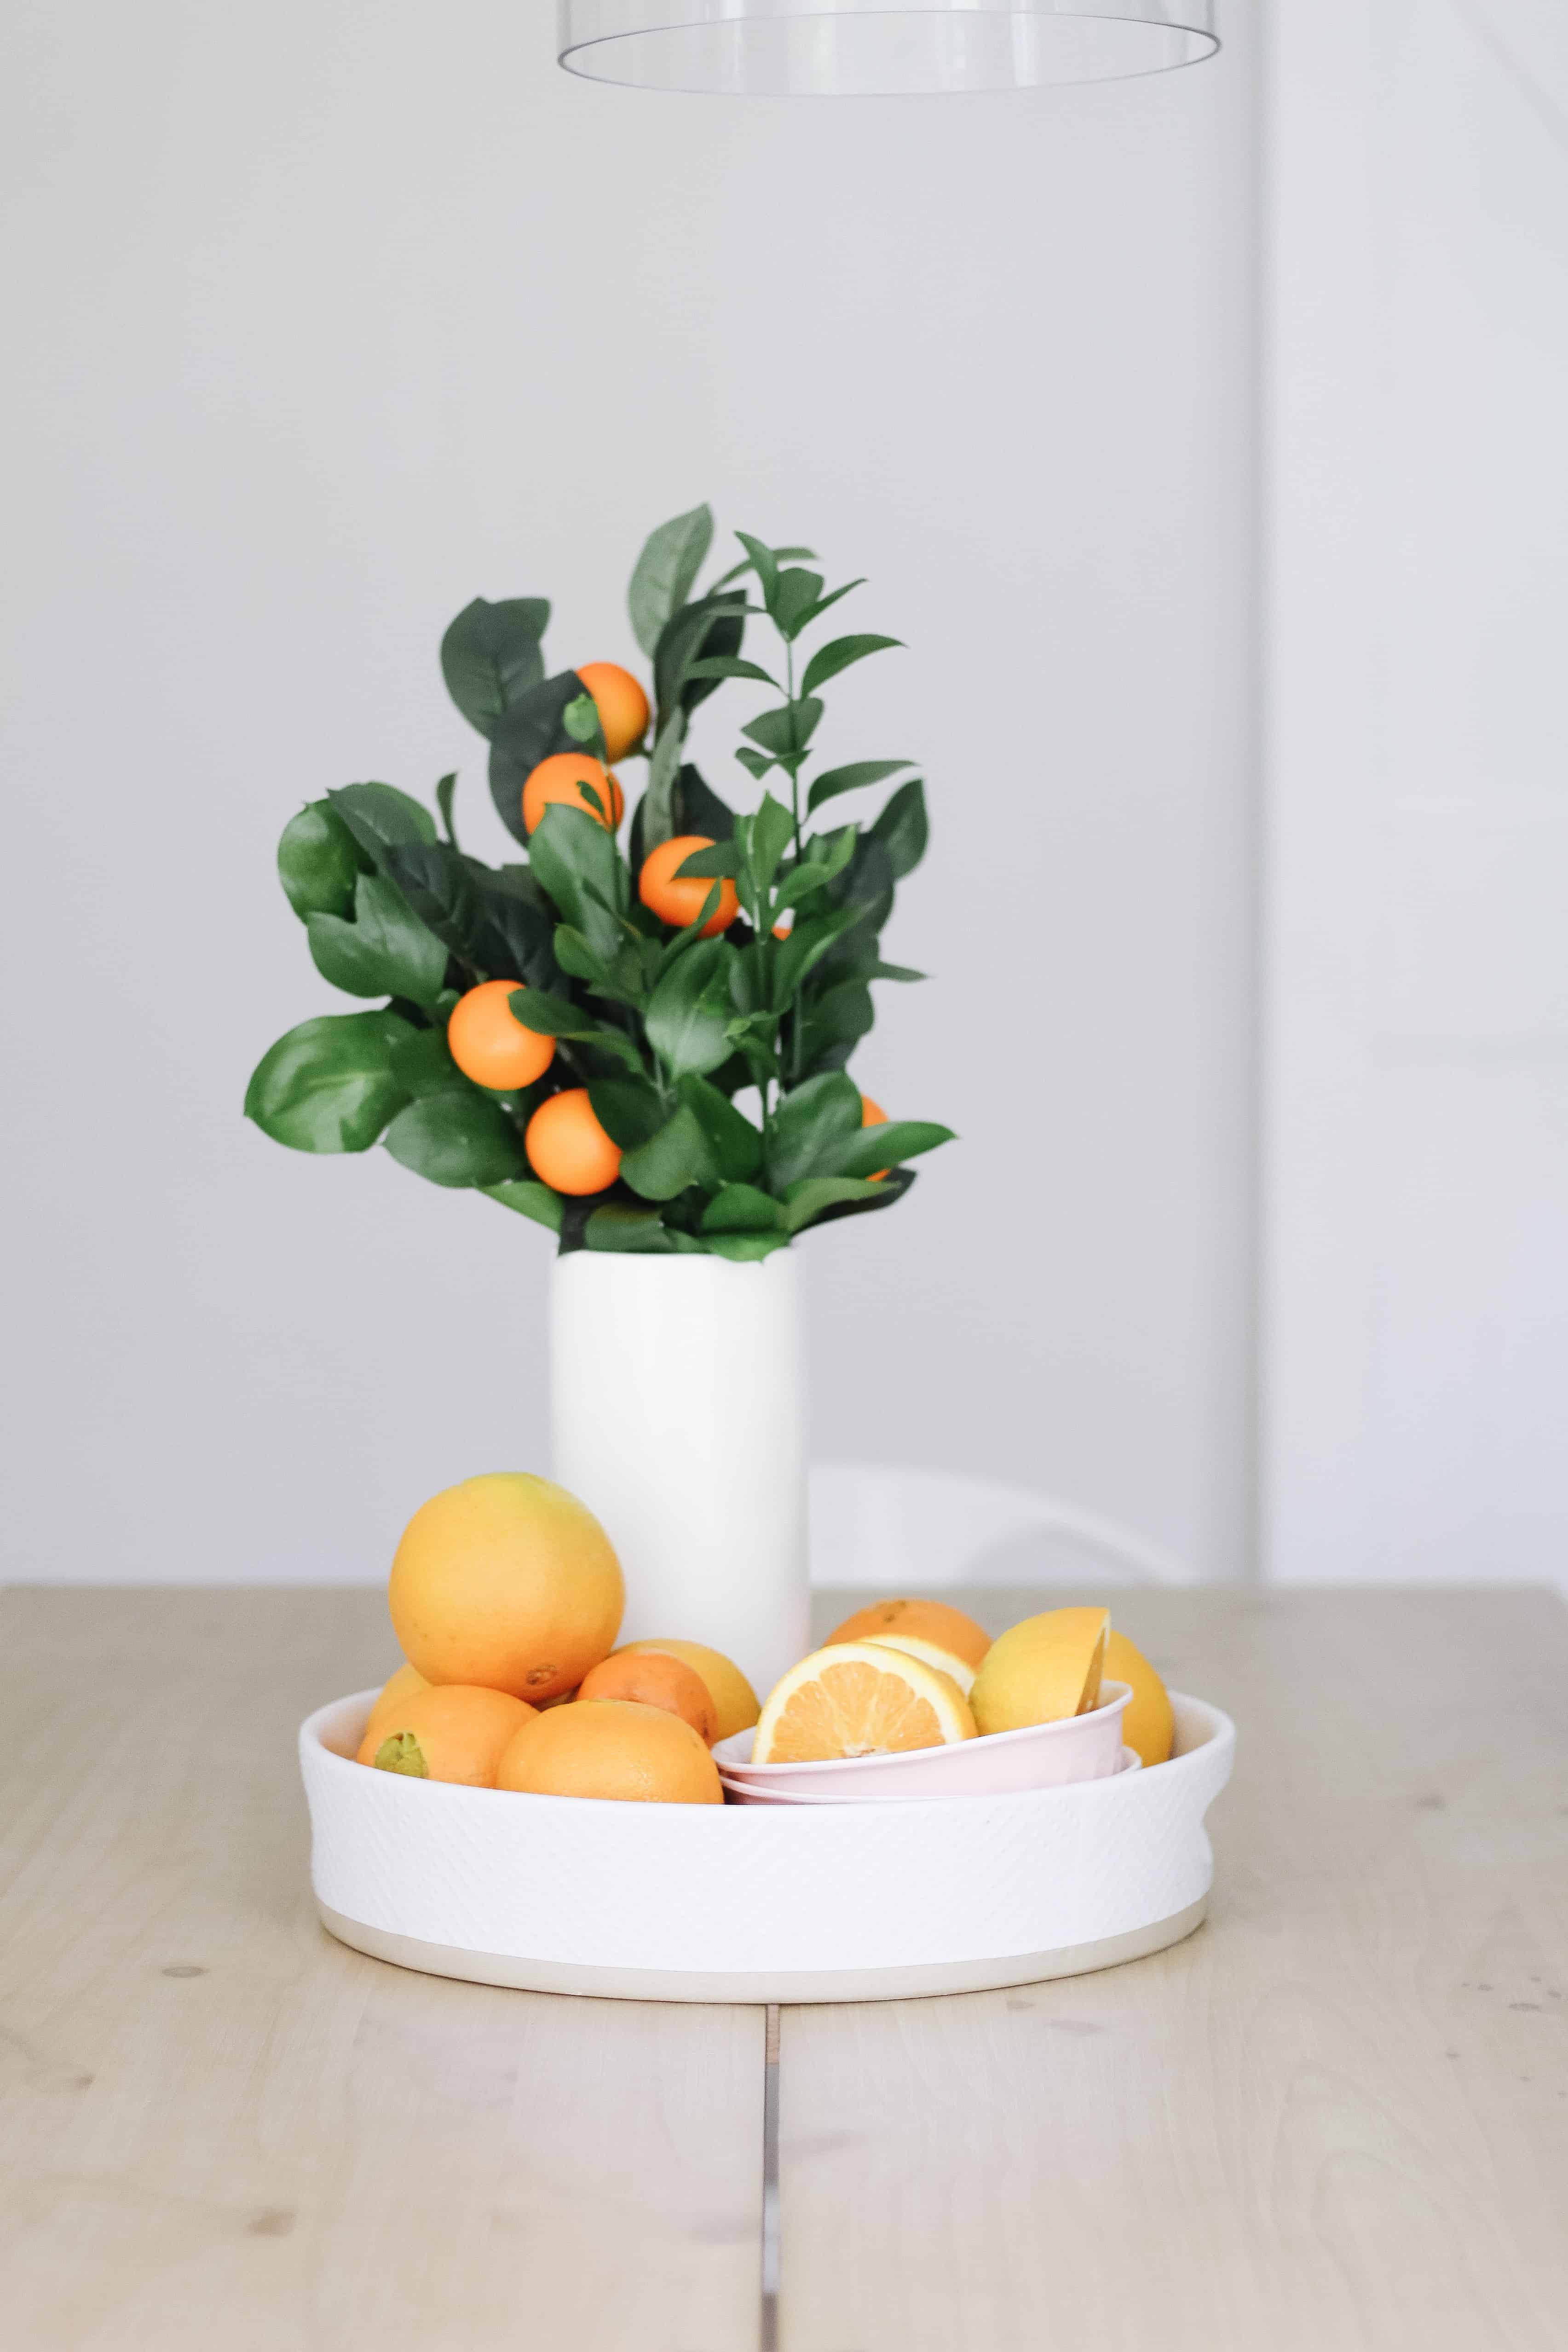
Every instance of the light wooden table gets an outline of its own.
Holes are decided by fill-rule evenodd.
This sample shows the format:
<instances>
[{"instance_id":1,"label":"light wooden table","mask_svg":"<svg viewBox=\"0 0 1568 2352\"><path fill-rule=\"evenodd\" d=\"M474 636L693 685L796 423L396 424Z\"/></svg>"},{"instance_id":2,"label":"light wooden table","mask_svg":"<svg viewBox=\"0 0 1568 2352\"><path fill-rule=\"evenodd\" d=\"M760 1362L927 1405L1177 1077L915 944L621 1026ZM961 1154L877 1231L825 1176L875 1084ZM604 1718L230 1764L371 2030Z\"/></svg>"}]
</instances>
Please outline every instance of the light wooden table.
<instances>
[{"instance_id":1,"label":"light wooden table","mask_svg":"<svg viewBox=\"0 0 1568 2352\"><path fill-rule=\"evenodd\" d=\"M1173 1952L1113 1971L1009 1993L784 2012L777 2024L782 2283L775 2310L762 2301L764 2013L551 1999L418 1978L337 1947L314 1921L292 1735L306 1709L392 1664L381 1600L374 1591L14 1591L0 1595L0 2341L33 2352L488 2352L558 2341L577 2352L747 2352L775 2331L780 2352L1563 2352L1568 2324L1568 1612L1542 1593L1136 1592L1118 1611L1176 1683L1227 1706L1241 1726L1237 1779L1213 1816L1218 1874L1209 1925ZM1042 1600L1015 1593L971 1600L996 1628Z\"/></svg>"}]
</instances>

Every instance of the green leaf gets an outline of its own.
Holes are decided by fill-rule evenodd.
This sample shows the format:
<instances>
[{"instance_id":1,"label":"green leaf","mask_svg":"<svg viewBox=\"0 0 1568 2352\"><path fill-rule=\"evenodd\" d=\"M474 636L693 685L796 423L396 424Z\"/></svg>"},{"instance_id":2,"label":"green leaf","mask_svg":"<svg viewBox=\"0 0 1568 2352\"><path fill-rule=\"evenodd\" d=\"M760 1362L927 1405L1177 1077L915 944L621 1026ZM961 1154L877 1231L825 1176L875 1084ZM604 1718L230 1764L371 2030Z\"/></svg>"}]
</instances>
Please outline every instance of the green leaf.
<instances>
[{"instance_id":1,"label":"green leaf","mask_svg":"<svg viewBox=\"0 0 1568 2352\"><path fill-rule=\"evenodd\" d=\"M728 1182L742 1182L752 1178L762 1166L763 1139L757 1129L721 1090L706 1077L692 1074L679 1080L679 1090L682 1102L690 1108L703 1129L721 1179Z\"/></svg>"},{"instance_id":2,"label":"green leaf","mask_svg":"<svg viewBox=\"0 0 1568 2352\"><path fill-rule=\"evenodd\" d=\"M531 985L549 986L556 976L552 945L557 919L555 909L528 866L512 865L493 870L470 858L465 862L479 894L486 929L479 943L487 957L493 953L497 960L487 966L495 977L519 977Z\"/></svg>"},{"instance_id":3,"label":"green leaf","mask_svg":"<svg viewBox=\"0 0 1568 2352\"><path fill-rule=\"evenodd\" d=\"M915 969L882 961L879 959L871 962L858 976L868 981L883 980L905 983L922 982L930 976Z\"/></svg>"},{"instance_id":4,"label":"green leaf","mask_svg":"<svg viewBox=\"0 0 1568 2352\"><path fill-rule=\"evenodd\" d=\"M807 547L800 546L787 546L766 551L772 557L775 564L797 561L816 561L816 551ZM749 555L745 560L735 565L714 584L721 588L756 568L752 560Z\"/></svg>"},{"instance_id":5,"label":"green leaf","mask_svg":"<svg viewBox=\"0 0 1568 2352\"><path fill-rule=\"evenodd\" d=\"M773 757L782 761L803 756L823 713L823 703L815 698L807 698L765 711L741 730Z\"/></svg>"},{"instance_id":6,"label":"green leaf","mask_svg":"<svg viewBox=\"0 0 1568 2352\"><path fill-rule=\"evenodd\" d=\"M879 935L893 906L894 877L888 850L873 832L859 837L848 865L828 887L827 897L835 910L849 914L849 923L832 950L831 967L838 976L849 976L848 966Z\"/></svg>"},{"instance_id":7,"label":"green leaf","mask_svg":"<svg viewBox=\"0 0 1568 2352\"><path fill-rule=\"evenodd\" d=\"M464 1082L450 1056L444 1025L412 1032L394 1047L391 1062L394 1076L409 1097L416 1098L460 1087Z\"/></svg>"},{"instance_id":8,"label":"green leaf","mask_svg":"<svg viewBox=\"0 0 1568 2352\"><path fill-rule=\"evenodd\" d=\"M661 634L654 655L656 696L662 730L679 708L688 713L716 690L720 681L712 677L694 677L691 666L698 661L739 655L744 629L745 598L740 591L716 592L677 611Z\"/></svg>"},{"instance_id":9,"label":"green leaf","mask_svg":"<svg viewBox=\"0 0 1568 2352\"><path fill-rule=\"evenodd\" d=\"M482 735L490 736L502 713L544 677L542 641L552 610L547 599L515 598L492 604L477 598L452 621L443 637L440 653L442 672L450 696L463 714Z\"/></svg>"},{"instance_id":10,"label":"green leaf","mask_svg":"<svg viewBox=\"0 0 1568 2352\"><path fill-rule=\"evenodd\" d=\"M793 641L805 626L820 598L824 584L822 575L807 570L789 569L779 573L774 599L770 608L775 625L787 640Z\"/></svg>"},{"instance_id":11,"label":"green leaf","mask_svg":"<svg viewBox=\"0 0 1568 2352\"><path fill-rule=\"evenodd\" d=\"M705 1245L710 1254L736 1262L749 1262L763 1259L777 1249L788 1246L789 1237L782 1232L775 1234L718 1234L707 1237Z\"/></svg>"},{"instance_id":12,"label":"green leaf","mask_svg":"<svg viewBox=\"0 0 1568 2352\"><path fill-rule=\"evenodd\" d=\"M860 1094L847 1076L831 1071L810 1079L783 1097L774 1114L769 1146L769 1174L773 1191L783 1193L800 1178L820 1173L858 1173L839 1167L836 1155L860 1130L863 1110Z\"/></svg>"},{"instance_id":13,"label":"green leaf","mask_svg":"<svg viewBox=\"0 0 1568 2352\"><path fill-rule=\"evenodd\" d=\"M812 813L827 801L839 795L885 780L890 775L916 763L907 760L871 760L849 763L818 774L812 782L807 800L807 812Z\"/></svg>"},{"instance_id":14,"label":"green leaf","mask_svg":"<svg viewBox=\"0 0 1568 2352\"><path fill-rule=\"evenodd\" d=\"M650 760L647 783L638 809L633 844L634 858L638 867L647 854L676 833L673 798L685 730L684 719L679 708L658 734Z\"/></svg>"},{"instance_id":15,"label":"green leaf","mask_svg":"<svg viewBox=\"0 0 1568 2352\"><path fill-rule=\"evenodd\" d=\"M765 897L772 887L778 866L793 836L794 824L790 810L770 793L765 793L760 807L749 823L748 861L759 897Z\"/></svg>"},{"instance_id":16,"label":"green leaf","mask_svg":"<svg viewBox=\"0 0 1568 2352\"><path fill-rule=\"evenodd\" d=\"M778 562L773 552L764 542L743 531L737 531L734 535L746 550L750 568L755 572L768 613L773 614L777 594L778 578Z\"/></svg>"},{"instance_id":17,"label":"green leaf","mask_svg":"<svg viewBox=\"0 0 1568 2352\"><path fill-rule=\"evenodd\" d=\"M565 924L559 924L553 933L553 951L560 969L570 976L589 983L608 984L610 978L609 965L581 932Z\"/></svg>"},{"instance_id":18,"label":"green leaf","mask_svg":"<svg viewBox=\"0 0 1568 2352\"><path fill-rule=\"evenodd\" d=\"M831 1146L827 1156L832 1165L824 1171L845 1177L869 1177L883 1168L894 1168L955 1138L952 1129L932 1122L900 1120L866 1128Z\"/></svg>"},{"instance_id":19,"label":"green leaf","mask_svg":"<svg viewBox=\"0 0 1568 2352\"><path fill-rule=\"evenodd\" d=\"M852 825L824 840L807 844L807 855L804 862L792 869L778 890L776 904L781 910L797 906L816 892L826 887L847 865L854 850L858 830Z\"/></svg>"},{"instance_id":20,"label":"green leaf","mask_svg":"<svg viewBox=\"0 0 1568 2352\"><path fill-rule=\"evenodd\" d=\"M547 756L581 750L563 724L566 708L585 698L582 682L574 671L566 671L530 688L498 718L491 734L489 779L493 803L503 824L518 841L528 840L522 819L522 791L532 770Z\"/></svg>"},{"instance_id":21,"label":"green leaf","mask_svg":"<svg viewBox=\"0 0 1568 2352\"><path fill-rule=\"evenodd\" d=\"M531 1179L516 1179L480 1188L487 1195L509 1209L530 1218L559 1234L563 1219L562 1198L548 1187Z\"/></svg>"},{"instance_id":22,"label":"green leaf","mask_svg":"<svg viewBox=\"0 0 1568 2352\"><path fill-rule=\"evenodd\" d=\"M605 743L597 708L591 696L585 692L566 704L562 715L562 722L568 735L580 746L592 748L602 760L606 756Z\"/></svg>"},{"instance_id":23,"label":"green leaf","mask_svg":"<svg viewBox=\"0 0 1568 2352\"><path fill-rule=\"evenodd\" d=\"M921 780L912 779L894 793L871 827L868 837L881 845L888 855L894 880L900 880L917 866L925 852L930 834Z\"/></svg>"},{"instance_id":24,"label":"green leaf","mask_svg":"<svg viewBox=\"0 0 1568 2352\"><path fill-rule=\"evenodd\" d=\"M578 1005L543 990L518 989L508 998L509 1007L519 1024L538 1035L572 1038L594 1034L599 1027L590 1013Z\"/></svg>"},{"instance_id":25,"label":"green leaf","mask_svg":"<svg viewBox=\"0 0 1568 2352\"><path fill-rule=\"evenodd\" d=\"M728 1028L731 1014L727 970L734 951L721 939L698 941L663 973L651 995L644 1019L647 1038L671 1078L678 1079L689 1074L704 1075L728 1058L731 1048Z\"/></svg>"},{"instance_id":26,"label":"green leaf","mask_svg":"<svg viewBox=\"0 0 1568 2352\"><path fill-rule=\"evenodd\" d=\"M384 869L392 884L424 926L476 974L504 976L500 940L489 931L484 906L468 862L449 844L420 844L394 846L384 853Z\"/></svg>"},{"instance_id":27,"label":"green leaf","mask_svg":"<svg viewBox=\"0 0 1568 2352\"><path fill-rule=\"evenodd\" d=\"M614 1201L601 1205L591 1212L584 1227L584 1244L592 1250L664 1255L695 1252L703 1246L691 1236L664 1223L657 1208Z\"/></svg>"},{"instance_id":28,"label":"green leaf","mask_svg":"<svg viewBox=\"0 0 1568 2352\"><path fill-rule=\"evenodd\" d=\"M667 1103L650 1080L627 1077L595 1079L587 1087L592 1109L608 1136L624 1151L634 1151L651 1140L668 1118Z\"/></svg>"},{"instance_id":29,"label":"green leaf","mask_svg":"<svg viewBox=\"0 0 1568 2352\"><path fill-rule=\"evenodd\" d=\"M802 629L812 625L829 608L859 586L867 583L863 576L819 597L800 623Z\"/></svg>"},{"instance_id":30,"label":"green leaf","mask_svg":"<svg viewBox=\"0 0 1568 2352\"><path fill-rule=\"evenodd\" d=\"M327 799L367 856L378 866L384 866L385 852L394 845L437 841L437 826L428 811L414 798L382 782L365 782L330 791Z\"/></svg>"},{"instance_id":31,"label":"green leaf","mask_svg":"<svg viewBox=\"0 0 1568 2352\"><path fill-rule=\"evenodd\" d=\"M456 772L451 772L438 780L435 793L442 827L447 843L456 851L458 846L455 831L453 811L458 775Z\"/></svg>"},{"instance_id":32,"label":"green leaf","mask_svg":"<svg viewBox=\"0 0 1568 2352\"><path fill-rule=\"evenodd\" d=\"M309 1019L285 1034L263 1056L248 1084L243 1110L270 1138L292 1149L325 1154L367 1150L408 1097L393 1066L395 1048L416 1033L407 1022L387 1010Z\"/></svg>"},{"instance_id":33,"label":"green leaf","mask_svg":"<svg viewBox=\"0 0 1568 2352\"><path fill-rule=\"evenodd\" d=\"M802 681L802 692L809 696L819 687L854 664L879 651L900 646L903 641L879 635L852 635L837 639L819 648L811 657Z\"/></svg>"},{"instance_id":34,"label":"green leaf","mask_svg":"<svg viewBox=\"0 0 1568 2352\"><path fill-rule=\"evenodd\" d=\"M354 920L314 913L306 919L310 955L324 978L345 992L365 997L387 995L403 997L428 1007L444 987L447 959L447 947L418 919L393 883L377 875L361 875L356 885Z\"/></svg>"},{"instance_id":35,"label":"green leaf","mask_svg":"<svg viewBox=\"0 0 1568 2352\"><path fill-rule=\"evenodd\" d=\"M773 1008L778 1013L784 1012L807 975L823 961L843 937L863 921L863 909L853 905L797 919L785 940L779 944L774 964Z\"/></svg>"},{"instance_id":36,"label":"green leaf","mask_svg":"<svg viewBox=\"0 0 1568 2352\"><path fill-rule=\"evenodd\" d=\"M779 692L784 690L771 674L756 663L731 655L696 659L688 665L687 676L693 678L742 678L764 683Z\"/></svg>"},{"instance_id":37,"label":"green leaf","mask_svg":"<svg viewBox=\"0 0 1568 2352\"><path fill-rule=\"evenodd\" d=\"M629 583L627 604L634 634L644 655L653 656L661 632L678 608L684 606L711 542L713 525L710 508L704 504L659 526L644 544Z\"/></svg>"},{"instance_id":38,"label":"green leaf","mask_svg":"<svg viewBox=\"0 0 1568 2352\"><path fill-rule=\"evenodd\" d=\"M874 1027L875 1013L869 990L862 980L849 980L838 983L810 1002L805 1029L811 1058L815 1061L823 1048L830 1045L851 1045Z\"/></svg>"},{"instance_id":39,"label":"green leaf","mask_svg":"<svg viewBox=\"0 0 1568 2352\"><path fill-rule=\"evenodd\" d=\"M868 1181L836 1178L805 1178L791 1184L785 1192L784 1213L784 1229L792 1234L800 1232L820 1217L825 1210L873 1197L881 1188Z\"/></svg>"},{"instance_id":40,"label":"green leaf","mask_svg":"<svg viewBox=\"0 0 1568 2352\"><path fill-rule=\"evenodd\" d=\"M351 910L361 862L353 835L325 799L310 803L287 823L279 844L276 862L281 885L295 913L303 920L314 913L343 917Z\"/></svg>"},{"instance_id":41,"label":"green leaf","mask_svg":"<svg viewBox=\"0 0 1568 2352\"><path fill-rule=\"evenodd\" d=\"M778 1201L755 1187L742 1181L725 1184L705 1208L700 1223L702 1234L778 1233L785 1230L784 1213Z\"/></svg>"},{"instance_id":42,"label":"green leaf","mask_svg":"<svg viewBox=\"0 0 1568 2352\"><path fill-rule=\"evenodd\" d=\"M446 1188L487 1187L526 1175L527 1166L521 1138L511 1120L497 1102L470 1087L417 1098L396 1115L384 1135L385 1148L402 1166Z\"/></svg>"},{"instance_id":43,"label":"green leaf","mask_svg":"<svg viewBox=\"0 0 1568 2352\"><path fill-rule=\"evenodd\" d=\"M759 781L778 764L776 759L759 751L740 746L736 752L737 759L743 765L755 780Z\"/></svg>"},{"instance_id":44,"label":"green leaf","mask_svg":"<svg viewBox=\"0 0 1568 2352\"><path fill-rule=\"evenodd\" d=\"M606 959L614 955L624 935L617 917L612 913L620 886L619 860L614 837L586 811L554 803L548 806L531 840L530 869L564 922L585 937L593 948Z\"/></svg>"},{"instance_id":45,"label":"green leaf","mask_svg":"<svg viewBox=\"0 0 1568 2352\"><path fill-rule=\"evenodd\" d=\"M695 765L689 762L682 765L676 779L673 803L677 832L701 834L717 843L730 840L735 833L736 813L709 786Z\"/></svg>"},{"instance_id":46,"label":"green leaf","mask_svg":"<svg viewBox=\"0 0 1568 2352\"><path fill-rule=\"evenodd\" d=\"M675 878L693 878L709 880L736 877L741 872L742 860L740 847L733 839L689 854L676 870Z\"/></svg>"},{"instance_id":47,"label":"green leaf","mask_svg":"<svg viewBox=\"0 0 1568 2352\"><path fill-rule=\"evenodd\" d=\"M717 1181L718 1169L703 1129L694 1113L684 1103L649 1140L624 1156L619 1172L626 1184L645 1198L661 1202L671 1200L695 1183Z\"/></svg>"}]
</instances>

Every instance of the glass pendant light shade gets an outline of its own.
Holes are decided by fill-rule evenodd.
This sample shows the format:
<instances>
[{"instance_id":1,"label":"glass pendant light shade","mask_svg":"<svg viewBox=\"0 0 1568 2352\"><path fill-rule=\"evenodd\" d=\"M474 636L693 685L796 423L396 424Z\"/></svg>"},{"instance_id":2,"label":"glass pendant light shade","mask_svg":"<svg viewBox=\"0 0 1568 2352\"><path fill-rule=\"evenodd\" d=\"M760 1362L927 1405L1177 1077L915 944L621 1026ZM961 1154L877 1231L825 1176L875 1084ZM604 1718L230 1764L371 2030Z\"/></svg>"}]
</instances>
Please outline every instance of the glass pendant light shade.
<instances>
[{"instance_id":1,"label":"glass pendant light shade","mask_svg":"<svg viewBox=\"0 0 1568 2352\"><path fill-rule=\"evenodd\" d=\"M743 95L863 95L996 91L1150 74L1195 62L1215 52L1214 0L560 0L560 62L585 78L648 89Z\"/></svg>"}]
</instances>

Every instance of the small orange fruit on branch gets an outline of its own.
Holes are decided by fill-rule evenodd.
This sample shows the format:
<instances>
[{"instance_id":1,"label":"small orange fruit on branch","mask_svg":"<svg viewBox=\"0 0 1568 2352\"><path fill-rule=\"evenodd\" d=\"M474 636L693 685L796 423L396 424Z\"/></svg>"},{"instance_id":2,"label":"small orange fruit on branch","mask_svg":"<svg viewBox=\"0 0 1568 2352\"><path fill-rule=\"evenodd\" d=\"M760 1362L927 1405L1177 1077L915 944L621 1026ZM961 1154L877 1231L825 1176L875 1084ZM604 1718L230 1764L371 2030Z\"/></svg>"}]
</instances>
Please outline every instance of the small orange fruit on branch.
<instances>
[{"instance_id":1,"label":"small orange fruit on branch","mask_svg":"<svg viewBox=\"0 0 1568 2352\"><path fill-rule=\"evenodd\" d=\"M541 1105L530 1120L524 1139L528 1160L539 1180L563 1194L582 1197L603 1191L616 1181L623 1154L597 1120L585 1087L563 1090Z\"/></svg>"},{"instance_id":2,"label":"small orange fruit on branch","mask_svg":"<svg viewBox=\"0 0 1568 2352\"><path fill-rule=\"evenodd\" d=\"M678 835L658 845L644 861L638 882L638 895L643 904L668 924L682 929L696 920L714 887L713 880L678 877L678 870L687 858L716 845L710 837L692 835ZM739 912L739 899L733 880L720 879L717 909L702 928L702 938L718 936L734 921Z\"/></svg>"},{"instance_id":3,"label":"small orange fruit on branch","mask_svg":"<svg viewBox=\"0 0 1568 2352\"><path fill-rule=\"evenodd\" d=\"M498 977L467 991L451 1013L447 1029L447 1047L458 1068L475 1084L499 1091L519 1090L534 1083L549 1066L556 1052L554 1038L527 1030L511 1013L509 999L523 983L520 981Z\"/></svg>"},{"instance_id":4,"label":"small orange fruit on branch","mask_svg":"<svg viewBox=\"0 0 1568 2352\"><path fill-rule=\"evenodd\" d=\"M549 755L531 772L524 783L521 806L524 825L530 835L537 828L548 805L558 803L582 810L613 831L620 826L626 802L617 780L597 759L585 752L563 752Z\"/></svg>"},{"instance_id":5,"label":"small orange fruit on branch","mask_svg":"<svg viewBox=\"0 0 1568 2352\"><path fill-rule=\"evenodd\" d=\"M608 760L613 761L622 758L642 740L651 712L647 697L638 680L622 667L612 662L593 662L577 666L575 673L596 707Z\"/></svg>"}]
</instances>

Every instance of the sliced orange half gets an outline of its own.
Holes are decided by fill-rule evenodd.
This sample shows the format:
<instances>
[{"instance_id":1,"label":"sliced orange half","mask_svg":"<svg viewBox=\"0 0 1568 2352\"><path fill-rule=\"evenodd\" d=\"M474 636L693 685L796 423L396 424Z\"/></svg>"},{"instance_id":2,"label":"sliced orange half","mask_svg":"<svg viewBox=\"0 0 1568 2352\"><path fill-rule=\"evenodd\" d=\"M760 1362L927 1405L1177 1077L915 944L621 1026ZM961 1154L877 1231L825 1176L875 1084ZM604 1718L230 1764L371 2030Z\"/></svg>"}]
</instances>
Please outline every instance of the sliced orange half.
<instances>
[{"instance_id":1,"label":"sliced orange half","mask_svg":"<svg viewBox=\"0 0 1568 2352\"><path fill-rule=\"evenodd\" d=\"M804 1762L893 1753L959 1742L975 1736L975 1723L964 1696L950 1675L921 1659L877 1642L836 1643L809 1655L784 1675L762 1709L751 1759L756 1764Z\"/></svg>"}]
</instances>

